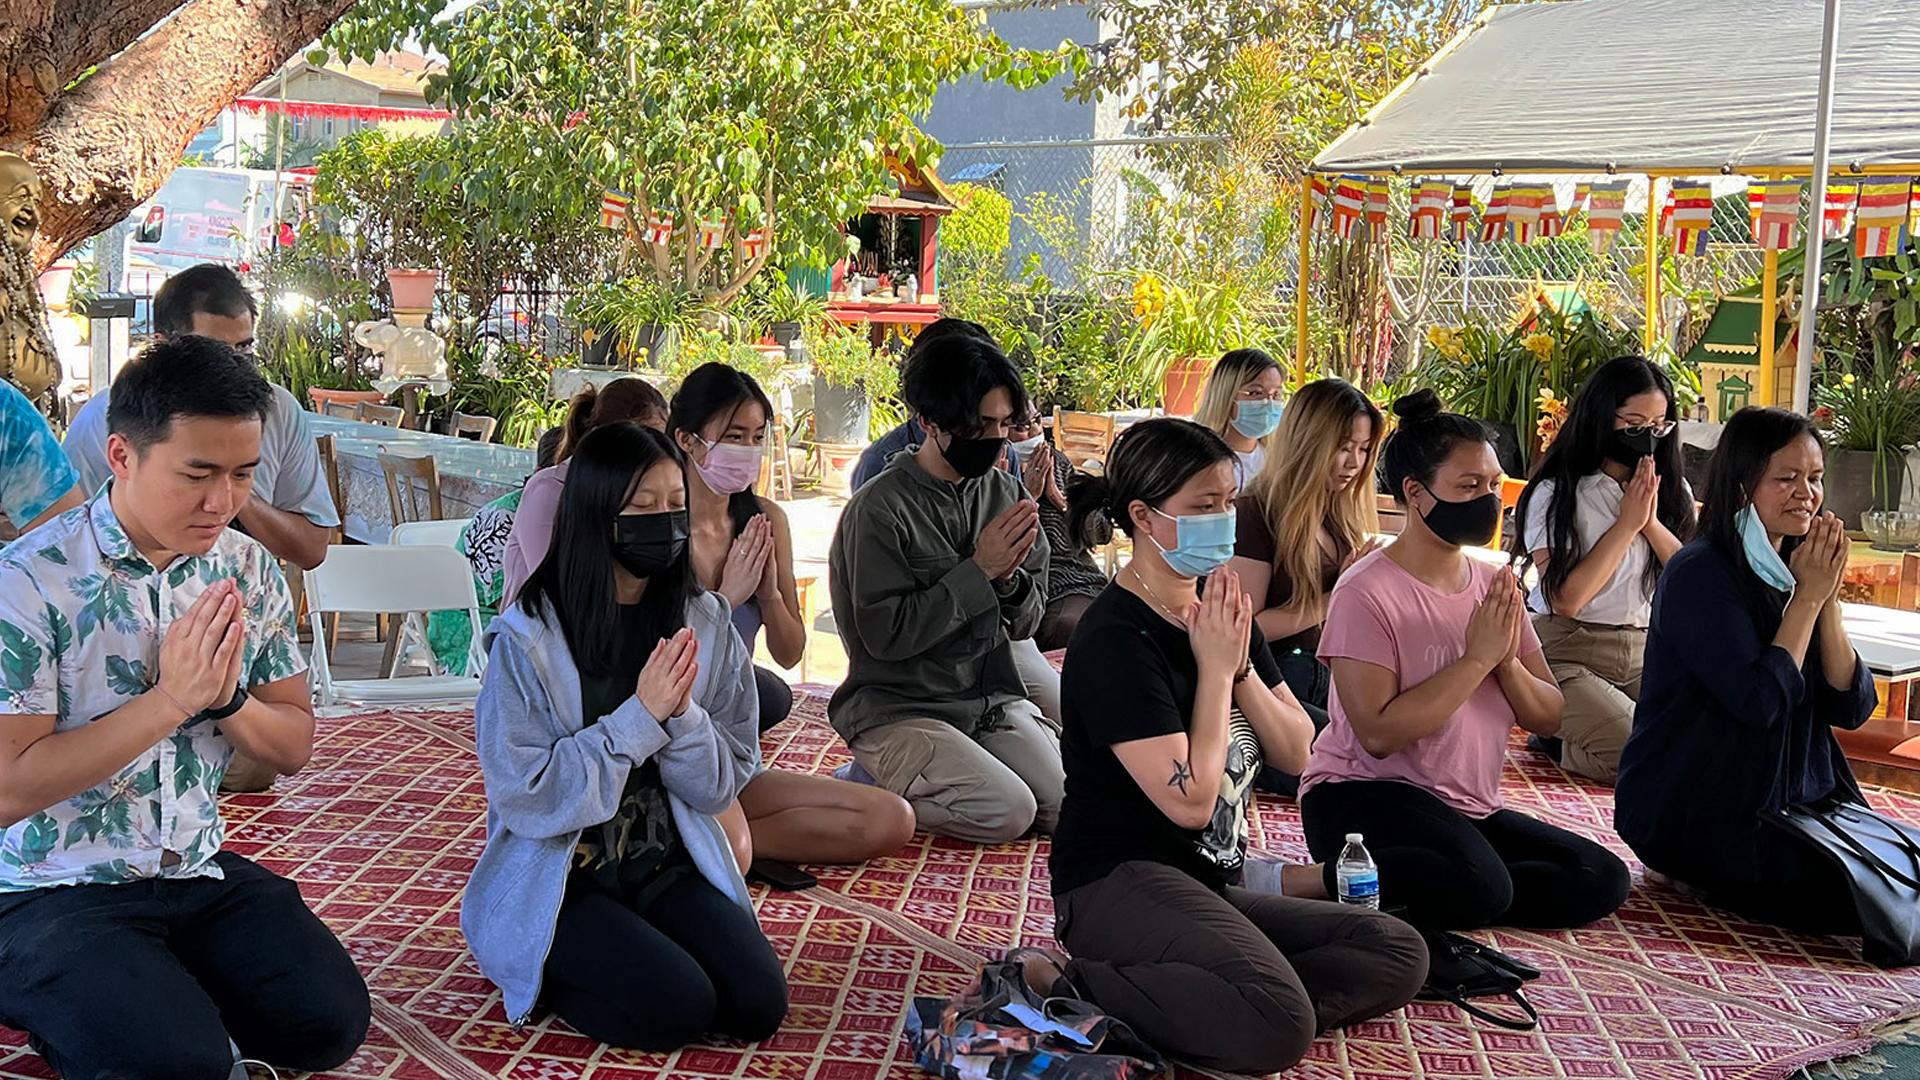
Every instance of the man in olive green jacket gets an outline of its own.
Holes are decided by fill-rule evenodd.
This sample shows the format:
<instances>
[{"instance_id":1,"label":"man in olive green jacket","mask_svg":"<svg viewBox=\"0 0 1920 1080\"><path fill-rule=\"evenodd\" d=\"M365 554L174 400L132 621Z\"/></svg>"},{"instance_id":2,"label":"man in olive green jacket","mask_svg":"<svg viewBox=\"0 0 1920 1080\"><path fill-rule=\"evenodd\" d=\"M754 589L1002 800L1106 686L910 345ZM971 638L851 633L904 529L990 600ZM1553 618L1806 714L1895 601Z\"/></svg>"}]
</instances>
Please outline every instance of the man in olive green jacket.
<instances>
[{"instance_id":1,"label":"man in olive green jacket","mask_svg":"<svg viewBox=\"0 0 1920 1080\"><path fill-rule=\"evenodd\" d=\"M834 617L849 658L848 676L830 701L829 716L865 772L913 805L919 825L934 833L988 844L1016 839L1035 827L1050 833L1062 799L1064 779L1057 736L1025 691L1009 641L1031 637L1044 611L1047 549L1036 507L1014 477L995 467L1005 452L1007 424L1026 409L1026 397L1015 369L989 340L958 334L932 342L909 359L902 391L927 436L916 450L896 454L880 475L858 490L843 512L831 546L829 576Z\"/></svg>"}]
</instances>

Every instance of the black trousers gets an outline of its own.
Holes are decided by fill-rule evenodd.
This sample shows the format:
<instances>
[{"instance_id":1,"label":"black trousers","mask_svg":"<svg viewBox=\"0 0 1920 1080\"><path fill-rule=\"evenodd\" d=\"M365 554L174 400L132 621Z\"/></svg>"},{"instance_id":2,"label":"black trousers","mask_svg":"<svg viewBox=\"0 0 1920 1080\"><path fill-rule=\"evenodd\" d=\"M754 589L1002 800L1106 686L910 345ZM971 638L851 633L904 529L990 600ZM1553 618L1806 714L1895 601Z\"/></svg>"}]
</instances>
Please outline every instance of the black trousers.
<instances>
[{"instance_id":1,"label":"black trousers","mask_svg":"<svg viewBox=\"0 0 1920 1080\"><path fill-rule=\"evenodd\" d=\"M1073 985L1163 1053L1206 1068L1260 1076L1289 1068L1304 1056L1316 1035L1399 1009L1414 996L1428 973L1428 952L1420 934L1404 922L1379 912L1312 900L1254 893L1233 886L1217 893L1180 870L1152 861L1125 862L1105 877L1056 898L1056 935L1074 957L1065 972Z\"/></svg>"},{"instance_id":2,"label":"black trousers","mask_svg":"<svg viewBox=\"0 0 1920 1080\"><path fill-rule=\"evenodd\" d=\"M1273 657L1282 674L1284 682L1293 693L1314 725L1316 736L1327 727L1330 720L1325 708L1331 683L1330 670L1310 654L1290 648L1271 647ZM1297 794L1299 777L1271 766L1264 766L1254 782L1257 790L1293 797Z\"/></svg>"},{"instance_id":3,"label":"black trousers","mask_svg":"<svg viewBox=\"0 0 1920 1080\"><path fill-rule=\"evenodd\" d=\"M759 732L764 733L785 720L791 712L793 704L793 691L779 674L756 665L753 669L759 705Z\"/></svg>"},{"instance_id":4,"label":"black trousers","mask_svg":"<svg viewBox=\"0 0 1920 1080\"><path fill-rule=\"evenodd\" d=\"M1312 857L1324 863L1327 888L1335 889L1335 866L1348 833L1361 833L1379 869L1382 906L1425 930L1463 930L1498 925L1533 928L1570 928L1593 922L1616 910L1626 897L1631 878L1624 863L1597 843L1513 811L1502 810L1483 820L1469 819L1424 789L1394 781L1347 781L1318 784L1301 798L1303 826Z\"/></svg>"},{"instance_id":5,"label":"black trousers","mask_svg":"<svg viewBox=\"0 0 1920 1080\"><path fill-rule=\"evenodd\" d=\"M571 875L544 971L543 1001L571 1026L588 1037L617 1047L660 1052L678 1049L713 1033L753 1043L772 1035L786 1015L788 1000L783 967L752 914L719 892L688 864L680 863L661 871L674 879L648 891L652 894L638 911L580 871Z\"/></svg>"},{"instance_id":6,"label":"black trousers","mask_svg":"<svg viewBox=\"0 0 1920 1080\"><path fill-rule=\"evenodd\" d=\"M306 906L294 884L229 851L214 857L226 879L155 879L124 884L62 886L0 897L0 1023L26 1030L49 1064L66 1080L227 1080L233 1064L230 1038L245 1057L292 1069L318 1071L344 1064L360 1045L369 1026L368 988L342 945Z\"/></svg>"}]
</instances>

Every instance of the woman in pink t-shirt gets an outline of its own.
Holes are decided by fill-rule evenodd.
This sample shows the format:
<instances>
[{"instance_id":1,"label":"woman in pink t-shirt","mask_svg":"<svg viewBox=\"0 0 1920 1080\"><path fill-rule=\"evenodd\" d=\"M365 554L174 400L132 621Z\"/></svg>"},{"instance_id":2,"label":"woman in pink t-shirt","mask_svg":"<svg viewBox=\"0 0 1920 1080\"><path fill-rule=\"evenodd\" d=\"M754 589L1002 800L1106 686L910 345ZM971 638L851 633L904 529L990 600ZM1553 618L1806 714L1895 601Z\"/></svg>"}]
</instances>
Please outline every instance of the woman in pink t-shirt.
<instances>
[{"instance_id":1,"label":"woman in pink t-shirt","mask_svg":"<svg viewBox=\"0 0 1920 1080\"><path fill-rule=\"evenodd\" d=\"M1347 833L1361 833L1379 868L1382 905L1426 930L1467 929L1497 924L1544 928L1580 926L1612 912L1624 899L1630 881L1624 863L1594 842L1503 808L1498 784L1511 727L1550 737L1558 731L1562 702L1512 574L1467 557L1461 547L1489 543L1499 522L1501 469L1481 422L1443 410L1434 392L1422 391L1394 403L1401 422L1383 450L1383 471L1390 490L1408 511L1406 527L1391 545L1360 560L1335 586L1320 644L1320 657L1333 671L1329 728L1318 738L1300 786L1303 823L1312 856L1325 864L1329 886Z\"/></svg>"}]
</instances>

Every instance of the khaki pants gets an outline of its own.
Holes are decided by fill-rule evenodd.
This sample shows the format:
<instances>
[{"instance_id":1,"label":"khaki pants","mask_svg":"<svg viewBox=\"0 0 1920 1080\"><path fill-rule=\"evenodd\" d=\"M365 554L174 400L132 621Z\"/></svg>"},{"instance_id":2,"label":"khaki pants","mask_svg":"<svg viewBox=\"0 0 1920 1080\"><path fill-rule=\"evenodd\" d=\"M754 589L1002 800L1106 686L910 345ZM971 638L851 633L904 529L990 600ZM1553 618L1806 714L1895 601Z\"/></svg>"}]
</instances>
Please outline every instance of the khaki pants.
<instances>
[{"instance_id":1,"label":"khaki pants","mask_svg":"<svg viewBox=\"0 0 1920 1080\"><path fill-rule=\"evenodd\" d=\"M1060 673L1047 659L1034 638L1028 638L1011 642L1012 656L1028 698L1039 708L1044 721L1057 737L1062 730L1060 680Z\"/></svg>"},{"instance_id":2,"label":"khaki pants","mask_svg":"<svg viewBox=\"0 0 1920 1080\"><path fill-rule=\"evenodd\" d=\"M906 799L913 806L918 826L932 833L979 843L1001 843L1018 839L1032 829L1051 834L1057 820L1065 784L1058 738L1031 702L1013 702L971 737L942 720L905 719L863 732L851 742L854 759L884 788Z\"/></svg>"},{"instance_id":3,"label":"khaki pants","mask_svg":"<svg viewBox=\"0 0 1920 1080\"><path fill-rule=\"evenodd\" d=\"M1567 770L1610 785L1617 775L1621 751L1630 732L1640 688L1647 631L1637 628L1594 625L1555 615L1536 615L1533 622L1546 658L1563 694L1561 765Z\"/></svg>"},{"instance_id":4,"label":"khaki pants","mask_svg":"<svg viewBox=\"0 0 1920 1080\"><path fill-rule=\"evenodd\" d=\"M220 786L221 792L234 793L255 793L271 790L277 777L275 770L244 753L235 750Z\"/></svg>"}]
</instances>

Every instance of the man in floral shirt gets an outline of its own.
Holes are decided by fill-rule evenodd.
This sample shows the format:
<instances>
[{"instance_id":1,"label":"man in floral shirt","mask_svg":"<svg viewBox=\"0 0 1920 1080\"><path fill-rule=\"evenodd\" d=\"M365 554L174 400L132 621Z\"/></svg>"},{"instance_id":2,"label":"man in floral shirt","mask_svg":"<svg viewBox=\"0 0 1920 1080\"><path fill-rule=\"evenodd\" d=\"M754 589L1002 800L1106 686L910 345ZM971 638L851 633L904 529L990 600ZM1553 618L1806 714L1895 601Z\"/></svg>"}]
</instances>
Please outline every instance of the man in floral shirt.
<instances>
[{"instance_id":1,"label":"man in floral shirt","mask_svg":"<svg viewBox=\"0 0 1920 1080\"><path fill-rule=\"evenodd\" d=\"M54 1068L68 1077L224 1078L240 1054L284 1067L319 1071L344 1063L363 1039L370 1014L366 986L342 946L305 905L295 885L222 848L219 781L236 748L286 774L303 768L312 752L314 721L286 583L266 548L227 526L248 498L271 392L256 370L223 343L190 335L158 345L131 363L115 383L108 454L113 480L103 493L24 536L0 555L0 973L0 1023L25 1029Z\"/></svg>"}]
</instances>

